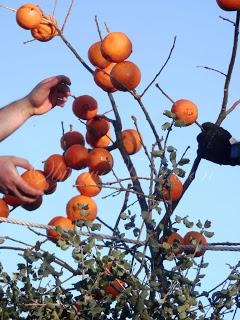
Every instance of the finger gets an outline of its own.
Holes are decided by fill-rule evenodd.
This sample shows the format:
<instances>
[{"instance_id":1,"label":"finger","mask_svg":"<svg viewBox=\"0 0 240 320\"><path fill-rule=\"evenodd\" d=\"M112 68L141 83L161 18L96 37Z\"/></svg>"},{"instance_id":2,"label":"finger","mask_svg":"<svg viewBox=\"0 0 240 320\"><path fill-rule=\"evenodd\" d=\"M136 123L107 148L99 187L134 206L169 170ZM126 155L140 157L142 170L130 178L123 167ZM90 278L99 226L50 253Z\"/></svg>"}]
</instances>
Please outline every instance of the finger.
<instances>
[{"instance_id":1,"label":"finger","mask_svg":"<svg viewBox=\"0 0 240 320\"><path fill-rule=\"evenodd\" d=\"M38 196L34 197L31 197L21 192L16 188L12 191L12 192L14 196L15 196L23 202L26 203L30 203L35 201L37 197Z\"/></svg>"},{"instance_id":2,"label":"finger","mask_svg":"<svg viewBox=\"0 0 240 320\"><path fill-rule=\"evenodd\" d=\"M61 83L68 85L71 85L71 79L64 75L58 75L46 79L41 82L41 85L49 89L50 89Z\"/></svg>"},{"instance_id":3,"label":"finger","mask_svg":"<svg viewBox=\"0 0 240 320\"><path fill-rule=\"evenodd\" d=\"M34 168L29 162L29 161L23 158L18 157L14 156L11 156L12 161L16 167L17 166L18 166L28 170L30 170Z\"/></svg>"},{"instance_id":4,"label":"finger","mask_svg":"<svg viewBox=\"0 0 240 320\"><path fill-rule=\"evenodd\" d=\"M31 187L21 176L17 176L19 177L15 180L15 183L14 190L16 187L19 191L20 192L25 194L26 196L35 197L42 195L43 193L42 191Z\"/></svg>"}]
</instances>

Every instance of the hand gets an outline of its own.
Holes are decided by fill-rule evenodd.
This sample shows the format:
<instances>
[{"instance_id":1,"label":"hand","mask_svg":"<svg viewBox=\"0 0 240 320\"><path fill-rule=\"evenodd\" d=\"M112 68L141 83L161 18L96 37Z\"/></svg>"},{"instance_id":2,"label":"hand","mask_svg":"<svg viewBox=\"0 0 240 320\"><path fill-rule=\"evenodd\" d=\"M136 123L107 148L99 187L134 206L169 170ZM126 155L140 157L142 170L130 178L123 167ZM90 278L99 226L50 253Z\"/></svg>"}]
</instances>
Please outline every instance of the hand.
<instances>
[{"instance_id":1,"label":"hand","mask_svg":"<svg viewBox=\"0 0 240 320\"><path fill-rule=\"evenodd\" d=\"M230 140L232 136L228 131L210 122L207 122L202 124L204 131L197 136L198 148L197 152L200 157L215 163L222 165L232 165L231 160L231 150L232 144L231 146Z\"/></svg>"},{"instance_id":2,"label":"hand","mask_svg":"<svg viewBox=\"0 0 240 320\"><path fill-rule=\"evenodd\" d=\"M5 194L9 194L8 193L16 195L18 198L24 202L33 202L38 196L42 195L42 192L31 187L22 178L17 171L16 167L21 167L27 170L34 169L27 160L13 156L0 156L0 191Z\"/></svg>"},{"instance_id":3,"label":"hand","mask_svg":"<svg viewBox=\"0 0 240 320\"><path fill-rule=\"evenodd\" d=\"M68 85L71 85L71 82L69 78L63 75L57 75L59 76L54 76L46 79L42 81L35 87L33 89L24 99L27 105L29 106L31 115L39 115L43 114L47 112L52 108L58 105L58 106L63 107L71 93Z\"/></svg>"}]
</instances>

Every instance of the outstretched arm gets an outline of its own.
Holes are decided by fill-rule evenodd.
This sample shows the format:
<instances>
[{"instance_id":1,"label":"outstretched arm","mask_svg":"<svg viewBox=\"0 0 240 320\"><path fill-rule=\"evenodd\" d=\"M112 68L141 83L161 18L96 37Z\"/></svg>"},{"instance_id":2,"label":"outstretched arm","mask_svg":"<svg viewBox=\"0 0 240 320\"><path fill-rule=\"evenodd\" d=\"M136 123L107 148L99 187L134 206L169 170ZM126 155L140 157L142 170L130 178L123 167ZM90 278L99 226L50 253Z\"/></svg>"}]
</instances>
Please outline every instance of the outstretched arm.
<instances>
[{"instance_id":1,"label":"outstretched arm","mask_svg":"<svg viewBox=\"0 0 240 320\"><path fill-rule=\"evenodd\" d=\"M68 86L72 83L69 78L63 75L58 75L46 79L37 84L29 94L23 98L13 102L6 106L0 109L0 142L7 137L23 124L28 118L34 115L40 115L45 113L57 105L63 107L67 99L70 94L70 90Z\"/></svg>"}]
</instances>

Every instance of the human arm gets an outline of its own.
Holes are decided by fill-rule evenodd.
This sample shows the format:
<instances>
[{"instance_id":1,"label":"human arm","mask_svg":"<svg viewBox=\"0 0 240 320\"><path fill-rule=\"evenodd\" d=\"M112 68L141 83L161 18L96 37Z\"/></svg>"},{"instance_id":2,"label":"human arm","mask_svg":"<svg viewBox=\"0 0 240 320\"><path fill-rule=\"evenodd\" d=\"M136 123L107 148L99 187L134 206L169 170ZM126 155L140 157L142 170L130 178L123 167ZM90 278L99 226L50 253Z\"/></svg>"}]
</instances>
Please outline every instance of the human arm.
<instances>
[{"instance_id":1,"label":"human arm","mask_svg":"<svg viewBox=\"0 0 240 320\"><path fill-rule=\"evenodd\" d=\"M15 101L0 109L0 142L7 137L17 129L29 118L34 115L40 115L45 113L57 105L63 107L66 102L68 97L70 94L70 90L68 86L72 83L69 78L63 75L58 75L46 79L37 84L30 93L21 99Z\"/></svg>"}]
</instances>

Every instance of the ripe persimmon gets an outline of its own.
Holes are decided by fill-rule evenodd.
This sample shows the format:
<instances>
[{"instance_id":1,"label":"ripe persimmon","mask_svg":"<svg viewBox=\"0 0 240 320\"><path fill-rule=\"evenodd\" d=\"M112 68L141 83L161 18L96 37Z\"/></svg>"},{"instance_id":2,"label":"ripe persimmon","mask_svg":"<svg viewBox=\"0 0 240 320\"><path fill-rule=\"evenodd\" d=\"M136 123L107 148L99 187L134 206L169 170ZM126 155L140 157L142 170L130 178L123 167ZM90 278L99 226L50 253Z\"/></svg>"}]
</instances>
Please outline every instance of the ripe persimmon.
<instances>
[{"instance_id":1,"label":"ripe persimmon","mask_svg":"<svg viewBox=\"0 0 240 320\"><path fill-rule=\"evenodd\" d=\"M71 221L77 220L81 220L92 221L96 218L97 214L97 206L95 201L90 197L82 195L78 195L73 197L68 201L66 208L66 212L68 217Z\"/></svg>"},{"instance_id":2,"label":"ripe persimmon","mask_svg":"<svg viewBox=\"0 0 240 320\"><path fill-rule=\"evenodd\" d=\"M94 43L93 43L88 50L88 58L92 65L96 66L97 68L102 69L106 68L110 63L110 61L106 60L103 56L101 50L101 41L99 41Z\"/></svg>"},{"instance_id":3,"label":"ripe persimmon","mask_svg":"<svg viewBox=\"0 0 240 320\"><path fill-rule=\"evenodd\" d=\"M126 283L120 279L115 279L108 285L102 287L103 290L107 293L112 295L114 297L112 298L117 298L123 291L124 293Z\"/></svg>"},{"instance_id":4,"label":"ripe persimmon","mask_svg":"<svg viewBox=\"0 0 240 320\"><path fill-rule=\"evenodd\" d=\"M100 137L97 137L89 132L88 130L86 133L86 140L89 145L94 148L105 148L110 144L111 140L111 136L110 129L106 134Z\"/></svg>"},{"instance_id":5,"label":"ripe persimmon","mask_svg":"<svg viewBox=\"0 0 240 320\"><path fill-rule=\"evenodd\" d=\"M129 57L132 52L132 44L130 40L125 33L121 32L111 32L107 34L107 35L102 41L101 46L101 50L103 57L109 61L114 62L121 62Z\"/></svg>"},{"instance_id":6,"label":"ripe persimmon","mask_svg":"<svg viewBox=\"0 0 240 320\"><path fill-rule=\"evenodd\" d=\"M85 172L83 173L82 173L77 177L75 185L81 195L85 195L86 196L91 197L95 196L100 193L102 186L101 188L101 183L102 183L101 179L96 173L90 172Z\"/></svg>"},{"instance_id":7,"label":"ripe persimmon","mask_svg":"<svg viewBox=\"0 0 240 320\"><path fill-rule=\"evenodd\" d=\"M108 132L110 128L110 124L109 121L106 120L103 115L97 115L91 119L87 121L86 126L87 124L87 130L88 132L96 137L100 137L104 136Z\"/></svg>"},{"instance_id":8,"label":"ripe persimmon","mask_svg":"<svg viewBox=\"0 0 240 320\"><path fill-rule=\"evenodd\" d=\"M117 90L113 84L110 77L110 74L112 70L115 65L115 63L112 63L103 69L98 69L100 68L95 69L94 74L94 80L97 85L105 91L108 92L114 92Z\"/></svg>"},{"instance_id":9,"label":"ripe persimmon","mask_svg":"<svg viewBox=\"0 0 240 320\"><path fill-rule=\"evenodd\" d=\"M233 11L240 10L240 1L238 0L217 0L217 4L218 4L220 8L226 11Z\"/></svg>"},{"instance_id":10,"label":"ripe persimmon","mask_svg":"<svg viewBox=\"0 0 240 320\"><path fill-rule=\"evenodd\" d=\"M184 249L184 252L187 253L195 254L196 257L202 256L204 254L204 250L202 249L207 246L207 242L205 237L204 236L204 235L199 232L195 231L190 231L186 233L183 239L182 245L193 245L194 247L194 249ZM198 246L200 246L200 249L197 249Z\"/></svg>"},{"instance_id":11,"label":"ripe persimmon","mask_svg":"<svg viewBox=\"0 0 240 320\"><path fill-rule=\"evenodd\" d=\"M47 187L44 191L44 194L47 195L54 193L57 187L57 182L50 179L46 179L47 181Z\"/></svg>"},{"instance_id":12,"label":"ripe persimmon","mask_svg":"<svg viewBox=\"0 0 240 320\"><path fill-rule=\"evenodd\" d=\"M14 195L7 194L3 196L3 200L9 205L13 207L16 207L23 204L23 201L18 198L18 197Z\"/></svg>"},{"instance_id":13,"label":"ripe persimmon","mask_svg":"<svg viewBox=\"0 0 240 320\"><path fill-rule=\"evenodd\" d=\"M133 129L127 129L121 132L122 135L123 145L127 153L130 155L137 153L141 148L142 147L141 138L141 137L137 130Z\"/></svg>"},{"instance_id":14,"label":"ripe persimmon","mask_svg":"<svg viewBox=\"0 0 240 320\"><path fill-rule=\"evenodd\" d=\"M71 220L66 217L62 216L55 216L48 224L48 225L57 227L57 226L67 230L73 230L74 228L74 226ZM61 239L61 236L56 230L52 229L48 229L47 231L47 235L49 239L55 242L60 239Z\"/></svg>"},{"instance_id":15,"label":"ripe persimmon","mask_svg":"<svg viewBox=\"0 0 240 320\"><path fill-rule=\"evenodd\" d=\"M183 186L182 183L176 175L172 173L168 178L167 178L170 184L170 188L166 186L167 181L163 181L163 196L165 200L169 200L176 201L181 195L183 190Z\"/></svg>"},{"instance_id":16,"label":"ripe persimmon","mask_svg":"<svg viewBox=\"0 0 240 320\"><path fill-rule=\"evenodd\" d=\"M32 187L39 190L44 191L47 187L47 182L45 176L40 170L36 170L32 169L33 170L28 170L21 174L21 177Z\"/></svg>"},{"instance_id":17,"label":"ripe persimmon","mask_svg":"<svg viewBox=\"0 0 240 320\"><path fill-rule=\"evenodd\" d=\"M0 200L0 217L8 218L9 214L9 208L7 203L3 198L1 199Z\"/></svg>"},{"instance_id":18,"label":"ripe persimmon","mask_svg":"<svg viewBox=\"0 0 240 320\"><path fill-rule=\"evenodd\" d=\"M63 155L57 154L51 154L44 163L44 169L45 177L54 181L64 181L66 177L69 173L69 169L68 168L65 160Z\"/></svg>"},{"instance_id":19,"label":"ripe persimmon","mask_svg":"<svg viewBox=\"0 0 240 320\"><path fill-rule=\"evenodd\" d=\"M79 144L84 146L85 142L84 136L79 132L77 131L73 131L71 130L63 134L60 140L60 144L62 149L65 150L67 150L71 145L75 144Z\"/></svg>"},{"instance_id":20,"label":"ripe persimmon","mask_svg":"<svg viewBox=\"0 0 240 320\"><path fill-rule=\"evenodd\" d=\"M101 287L106 293L111 294L113 298L117 298L123 291L124 293L126 283L120 279L116 279L112 281L107 285ZM111 271L110 271L112 264L113 263L109 263L105 265L106 271L102 274L105 275L107 274L111 275Z\"/></svg>"},{"instance_id":21,"label":"ripe persimmon","mask_svg":"<svg viewBox=\"0 0 240 320\"><path fill-rule=\"evenodd\" d=\"M85 168L87 166L88 156L88 151L84 146L79 144L77 144L70 146L64 153L64 158L66 162L67 166L73 169L78 170Z\"/></svg>"},{"instance_id":22,"label":"ripe persimmon","mask_svg":"<svg viewBox=\"0 0 240 320\"><path fill-rule=\"evenodd\" d=\"M41 206L43 199L43 198L44 197L40 196L36 198L36 200L30 203L24 203L20 206L23 206L21 207L28 211L32 211L37 209Z\"/></svg>"},{"instance_id":23,"label":"ripe persimmon","mask_svg":"<svg viewBox=\"0 0 240 320\"><path fill-rule=\"evenodd\" d=\"M76 97L72 105L72 110L75 115L79 118L84 120L88 120L92 118L97 114L98 110L98 104L96 100L92 97L88 95L81 95L83 96Z\"/></svg>"},{"instance_id":24,"label":"ripe persimmon","mask_svg":"<svg viewBox=\"0 0 240 320\"><path fill-rule=\"evenodd\" d=\"M27 3L18 8L16 12L16 20L19 26L23 28L28 30L39 26L40 23L42 18L42 11L39 6L31 3Z\"/></svg>"},{"instance_id":25,"label":"ripe persimmon","mask_svg":"<svg viewBox=\"0 0 240 320\"><path fill-rule=\"evenodd\" d=\"M171 109L171 112L175 113L175 119L183 121L186 126L193 124L197 119L198 117L198 106L189 100L185 99L180 99L174 103Z\"/></svg>"},{"instance_id":26,"label":"ripe persimmon","mask_svg":"<svg viewBox=\"0 0 240 320\"><path fill-rule=\"evenodd\" d=\"M111 81L114 87L117 89L122 91L133 90L138 86L141 80L141 74L140 70L137 65L132 62L128 61L122 61L124 62L117 63L112 69L110 75Z\"/></svg>"},{"instance_id":27,"label":"ripe persimmon","mask_svg":"<svg viewBox=\"0 0 240 320\"><path fill-rule=\"evenodd\" d=\"M50 40L59 33L57 31L58 24L56 20L53 16L47 15L43 15L45 16L41 18L41 20L40 24L36 27L31 29L31 33L34 39L35 39L42 42L46 42Z\"/></svg>"},{"instance_id":28,"label":"ripe persimmon","mask_svg":"<svg viewBox=\"0 0 240 320\"><path fill-rule=\"evenodd\" d=\"M97 173L99 175L104 175L111 171L111 170L113 166L113 158L110 152L103 148L95 148L89 152L88 159L88 166L90 171L93 172Z\"/></svg>"},{"instance_id":29,"label":"ripe persimmon","mask_svg":"<svg viewBox=\"0 0 240 320\"><path fill-rule=\"evenodd\" d=\"M166 242L171 245L171 247L175 244L181 244L183 243L183 239L177 232L173 232L168 236L167 236L165 240L161 237L160 239L160 243ZM180 248L176 248L172 250L175 255L177 255L183 252L182 251Z\"/></svg>"}]
</instances>

